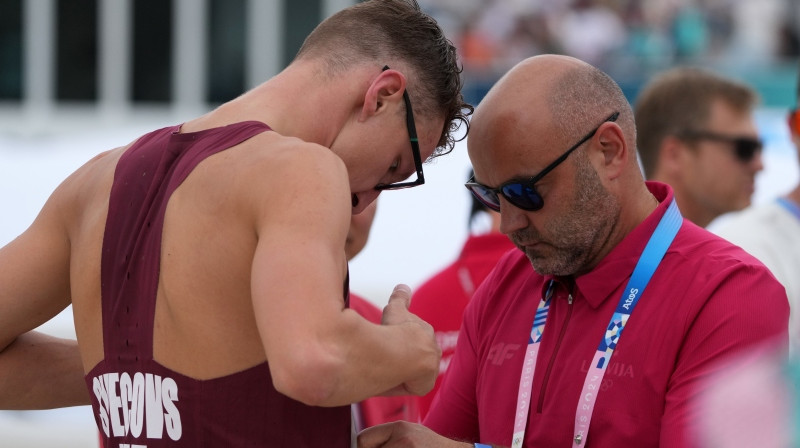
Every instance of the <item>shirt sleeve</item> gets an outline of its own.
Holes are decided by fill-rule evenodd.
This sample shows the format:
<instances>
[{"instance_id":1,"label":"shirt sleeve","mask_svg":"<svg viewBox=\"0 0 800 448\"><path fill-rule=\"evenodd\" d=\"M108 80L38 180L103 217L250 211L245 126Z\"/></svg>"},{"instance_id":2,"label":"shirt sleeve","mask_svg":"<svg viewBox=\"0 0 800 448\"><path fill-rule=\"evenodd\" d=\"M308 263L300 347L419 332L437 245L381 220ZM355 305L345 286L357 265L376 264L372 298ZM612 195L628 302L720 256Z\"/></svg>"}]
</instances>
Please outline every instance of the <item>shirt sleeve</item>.
<instances>
[{"instance_id":1,"label":"shirt sleeve","mask_svg":"<svg viewBox=\"0 0 800 448\"><path fill-rule=\"evenodd\" d=\"M452 439L471 441L479 440L479 429L476 393L478 366L479 339L478 338L480 313L477 308L483 300L480 295L487 288L479 288L475 296L465 310L456 348L455 353L438 393L434 399L429 412L422 423L439 434Z\"/></svg>"},{"instance_id":2,"label":"shirt sleeve","mask_svg":"<svg viewBox=\"0 0 800 448\"><path fill-rule=\"evenodd\" d=\"M727 362L746 356L753 350L766 344L781 348L788 344L788 324L789 308L785 290L762 265L750 262L740 262L714 273L696 292L686 291L682 293L708 298L700 303L698 312L685 324L683 345L676 359L675 368L668 385L661 428L660 448L672 448L696 446L696 436L704 429L695 425L701 410L697 405L699 396L709 381L714 381L722 372Z\"/></svg>"}]
</instances>

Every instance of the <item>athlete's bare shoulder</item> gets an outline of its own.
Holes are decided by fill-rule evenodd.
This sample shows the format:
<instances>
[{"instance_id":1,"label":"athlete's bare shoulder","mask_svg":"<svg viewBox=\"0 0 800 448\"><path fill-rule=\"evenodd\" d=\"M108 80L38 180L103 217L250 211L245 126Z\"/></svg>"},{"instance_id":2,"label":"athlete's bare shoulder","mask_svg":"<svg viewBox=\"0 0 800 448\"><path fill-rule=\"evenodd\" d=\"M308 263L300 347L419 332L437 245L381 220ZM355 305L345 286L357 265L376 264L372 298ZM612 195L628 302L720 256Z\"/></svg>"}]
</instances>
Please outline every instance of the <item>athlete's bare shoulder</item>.
<instances>
[{"instance_id":1,"label":"athlete's bare shoulder","mask_svg":"<svg viewBox=\"0 0 800 448\"><path fill-rule=\"evenodd\" d=\"M283 191L300 188L304 191L320 187L342 190L345 194L349 196L349 184L347 170L341 158L328 148L318 144L307 142L297 138L283 136L274 132L264 132L240 144L231 154L240 159L232 168L252 185Z\"/></svg>"},{"instance_id":2,"label":"athlete's bare shoulder","mask_svg":"<svg viewBox=\"0 0 800 448\"><path fill-rule=\"evenodd\" d=\"M285 168L300 167L304 166L309 169L344 170L343 161L330 149L319 144L307 142L298 138L284 136L274 132L263 132L244 142L240 145L250 161L256 163L260 162L274 165L276 170L286 172ZM342 174L341 170L336 174Z\"/></svg>"},{"instance_id":3,"label":"athlete's bare shoulder","mask_svg":"<svg viewBox=\"0 0 800 448\"><path fill-rule=\"evenodd\" d=\"M347 169L342 159L327 147L292 137L283 136L275 132L263 132L234 147L219 154L224 162L214 177L217 183L220 177L237 180L231 185L235 196L243 201L242 205L251 215L254 220L263 223L265 218L269 221L278 214L287 219L293 215L316 213L328 213L330 220L338 220L341 213L344 224L348 224L351 204L349 179Z\"/></svg>"},{"instance_id":4,"label":"athlete's bare shoulder","mask_svg":"<svg viewBox=\"0 0 800 448\"><path fill-rule=\"evenodd\" d=\"M124 146L103 152L93 157L72 173L60 184L53 194L52 199L67 202L70 208L80 207L82 202L89 200L97 196L106 197L112 181L117 161L128 147Z\"/></svg>"}]
</instances>

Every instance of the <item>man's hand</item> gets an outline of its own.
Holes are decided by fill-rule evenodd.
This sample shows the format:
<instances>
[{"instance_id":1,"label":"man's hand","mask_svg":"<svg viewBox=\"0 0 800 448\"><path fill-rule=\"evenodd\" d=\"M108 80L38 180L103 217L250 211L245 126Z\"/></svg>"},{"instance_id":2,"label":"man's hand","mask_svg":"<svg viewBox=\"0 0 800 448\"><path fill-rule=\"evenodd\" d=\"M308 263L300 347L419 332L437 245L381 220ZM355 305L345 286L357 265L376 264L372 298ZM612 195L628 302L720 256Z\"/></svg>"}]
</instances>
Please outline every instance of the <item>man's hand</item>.
<instances>
[{"instance_id":1,"label":"man's hand","mask_svg":"<svg viewBox=\"0 0 800 448\"><path fill-rule=\"evenodd\" d=\"M452 440L439 435L422 425L403 421L390 423L374 426L364 430L358 436L358 448L371 448L375 447L390 448L394 447L411 448L415 447L440 448L473 448L472 444Z\"/></svg>"},{"instance_id":2,"label":"man's hand","mask_svg":"<svg viewBox=\"0 0 800 448\"><path fill-rule=\"evenodd\" d=\"M407 285L398 284L393 291L386 306L383 311L382 320L382 325L403 325L408 329L410 337L409 341L417 341L408 345L416 350L424 350L421 360L426 366L425 373L411 380L407 381L400 387L388 391L382 395L423 395L429 392L433 387L438 374L439 364L441 357L441 349L437 344L432 326L414 314L410 313L408 309L411 297L411 290Z\"/></svg>"}]
</instances>

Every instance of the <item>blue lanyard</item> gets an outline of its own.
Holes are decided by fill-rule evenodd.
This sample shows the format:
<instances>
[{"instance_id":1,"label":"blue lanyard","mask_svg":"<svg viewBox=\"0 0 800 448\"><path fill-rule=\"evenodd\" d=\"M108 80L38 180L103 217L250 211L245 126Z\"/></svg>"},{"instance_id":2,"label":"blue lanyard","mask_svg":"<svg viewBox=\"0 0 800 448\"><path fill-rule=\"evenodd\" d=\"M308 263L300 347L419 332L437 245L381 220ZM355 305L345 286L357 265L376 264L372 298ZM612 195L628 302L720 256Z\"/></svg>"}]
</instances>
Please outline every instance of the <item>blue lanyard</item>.
<instances>
[{"instance_id":1,"label":"blue lanyard","mask_svg":"<svg viewBox=\"0 0 800 448\"><path fill-rule=\"evenodd\" d=\"M573 448L584 443L588 435L589 424L601 382L612 355L630 315L682 224L683 219L673 198L667 209L645 247L637 263L602 339L586 377L576 412ZM512 442L513 448L522 447L530 402L532 382L539 345L546 321L552 292L552 280L545 297L540 301L532 327L521 375Z\"/></svg>"},{"instance_id":2,"label":"blue lanyard","mask_svg":"<svg viewBox=\"0 0 800 448\"><path fill-rule=\"evenodd\" d=\"M597 396L607 367L624 329L638 301L668 249L682 224L682 217L673 198L668 208L645 247L623 292L615 312L610 321L604 336L601 340L587 374L579 403L577 407L573 443L573 447L579 447L588 436L589 426Z\"/></svg>"},{"instance_id":3,"label":"blue lanyard","mask_svg":"<svg viewBox=\"0 0 800 448\"><path fill-rule=\"evenodd\" d=\"M788 211L794 215L800 221L800 208L793 202L786 198L781 197L777 199L778 204L784 207Z\"/></svg>"},{"instance_id":4,"label":"blue lanyard","mask_svg":"<svg viewBox=\"0 0 800 448\"><path fill-rule=\"evenodd\" d=\"M784 381L791 385L795 385L800 384L800 361L796 358L790 357L784 361L782 372L782 377ZM794 415L791 421L793 423L792 428L792 436L791 447L800 447L800 395L794 393L790 399Z\"/></svg>"},{"instance_id":5,"label":"blue lanyard","mask_svg":"<svg viewBox=\"0 0 800 448\"><path fill-rule=\"evenodd\" d=\"M615 313L630 314L638 301L640 297L681 226L682 218L674 198L649 240L634 270L626 288L627 296L624 291Z\"/></svg>"}]
</instances>

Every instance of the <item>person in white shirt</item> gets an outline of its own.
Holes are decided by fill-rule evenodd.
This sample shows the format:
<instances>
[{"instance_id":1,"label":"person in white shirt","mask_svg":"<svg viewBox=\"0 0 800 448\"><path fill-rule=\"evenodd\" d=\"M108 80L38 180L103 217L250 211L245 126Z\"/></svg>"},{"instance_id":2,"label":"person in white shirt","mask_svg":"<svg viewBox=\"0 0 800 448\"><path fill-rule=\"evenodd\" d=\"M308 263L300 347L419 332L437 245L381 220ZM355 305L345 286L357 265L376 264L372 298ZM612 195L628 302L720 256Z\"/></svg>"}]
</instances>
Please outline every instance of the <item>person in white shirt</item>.
<instances>
[{"instance_id":1,"label":"person in white shirt","mask_svg":"<svg viewBox=\"0 0 800 448\"><path fill-rule=\"evenodd\" d=\"M728 218L715 228L715 233L740 246L764 263L784 286L790 303L790 320L789 324L790 344L795 352L800 345L800 304L800 182L790 192L770 202L749 208ZM788 113L788 122L791 139L796 149L800 154L800 109L796 108ZM800 85L798 98L800 99Z\"/></svg>"}]
</instances>

